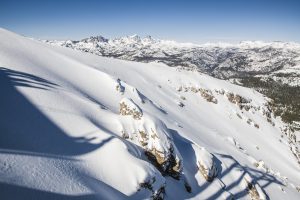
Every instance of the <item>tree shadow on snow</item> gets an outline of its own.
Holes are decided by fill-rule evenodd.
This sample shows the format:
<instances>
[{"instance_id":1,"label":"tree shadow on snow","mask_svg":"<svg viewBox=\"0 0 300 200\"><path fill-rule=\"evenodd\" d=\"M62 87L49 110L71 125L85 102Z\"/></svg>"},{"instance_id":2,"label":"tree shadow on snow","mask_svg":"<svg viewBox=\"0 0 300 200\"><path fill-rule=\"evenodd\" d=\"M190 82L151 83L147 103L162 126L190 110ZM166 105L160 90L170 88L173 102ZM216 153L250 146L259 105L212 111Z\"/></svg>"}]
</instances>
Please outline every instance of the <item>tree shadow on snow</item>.
<instances>
[{"instance_id":1,"label":"tree shadow on snow","mask_svg":"<svg viewBox=\"0 0 300 200\"><path fill-rule=\"evenodd\" d=\"M204 191L209 187L211 183L206 181L204 185L199 185L197 180L196 179L196 175L199 171L197 164L196 154L192 146L193 142L181 136L176 130L170 129L169 130L173 137L174 141L174 143L179 151L183 159L184 170L185 178L188 183L192 188L192 192L191 193L187 193L186 197L189 198L193 197ZM222 169L221 163L214 155L213 157L214 162L216 165L216 167L219 173L220 171L221 173Z\"/></svg>"},{"instance_id":2,"label":"tree shadow on snow","mask_svg":"<svg viewBox=\"0 0 300 200\"><path fill-rule=\"evenodd\" d=\"M8 77L12 85L17 86L30 87L39 89L43 89L47 90L47 88L54 88L58 85L40 77L27 73L22 72L14 70L1 67L0 68L1 74L2 74Z\"/></svg>"},{"instance_id":3,"label":"tree shadow on snow","mask_svg":"<svg viewBox=\"0 0 300 200\"><path fill-rule=\"evenodd\" d=\"M238 187L240 188L242 182L247 172L252 178L252 184L258 183L261 188L266 195L265 188L271 184L283 185L283 183L274 176L270 174L249 167L243 166L236 160L232 156L223 154L215 154L213 159L215 163L218 170L218 174L216 178L211 182L205 181L203 185L199 185L195 177L198 172L198 170L195 152L192 146L193 142L190 141L183 137L175 130L169 129L169 130L173 137L174 143L182 156L183 157L184 173L189 183L192 187L192 191L189 195L188 192L185 196L186 198L190 198L200 194L205 192L213 183L213 182L218 181L222 182L222 179L229 174L237 170L241 172L235 181L225 186L213 194L208 197L204 198L212 200L222 198L222 194L226 192L230 192L233 188ZM236 199L243 198L248 195L246 188L244 188L238 191L231 195ZM224 168L222 168L222 160L229 158L231 165Z\"/></svg>"},{"instance_id":4,"label":"tree shadow on snow","mask_svg":"<svg viewBox=\"0 0 300 200\"><path fill-rule=\"evenodd\" d=\"M40 190L23 186L9 184L0 182L1 194L1 199L4 200L42 200L104 200L102 199L109 200L122 199L126 199L127 196L110 186L99 180L94 179L90 178L92 179L88 181L87 186L92 187L92 191L88 194L79 194L75 195L67 194L62 194L51 191Z\"/></svg>"},{"instance_id":5,"label":"tree shadow on snow","mask_svg":"<svg viewBox=\"0 0 300 200\"><path fill-rule=\"evenodd\" d=\"M32 156L68 160L73 161L77 159L74 156L85 154L100 148L107 143L117 137L112 134L111 136L97 144L90 143L95 138L75 137L71 137L45 115L20 92L18 91L17 87L29 87L34 89L49 90L55 89L58 85L47 80L30 74L4 68L0 67L0 82L1 88L0 109L0 154L10 154ZM78 199L90 200L95 199L126 199L128 197L112 187L99 180L87 176L78 171L77 177L91 192L91 194L84 194L77 195L61 194L51 191L46 191L19 185L17 181L13 183L6 183L0 180L0 199L48 199L46 200L55 199L69 200ZM102 127L98 127L106 131L111 132Z\"/></svg>"},{"instance_id":6,"label":"tree shadow on snow","mask_svg":"<svg viewBox=\"0 0 300 200\"><path fill-rule=\"evenodd\" d=\"M112 132L112 136L103 141L99 144L91 144L91 139L70 137L66 133L39 110L21 93L15 87L29 87L35 89L50 90L60 86L42 78L30 74L4 68L0 68L0 83L2 95L0 99L0 152L9 153L34 155L48 157L64 157L72 159L72 156L81 155L95 150L116 137ZM86 199L103 199L104 195L114 194L116 199L123 199L130 198L108 185L91 177L85 179L87 186L95 193L77 196L73 195L57 194L53 192L44 191L0 182L0 190L1 198L8 199ZM219 172L218 177L214 181L220 180L233 170L239 169L244 171L236 180L209 197L208 199L216 199L220 198L224 191L228 191L241 183L246 172L251 175L255 182L259 181L260 185L263 190L272 183L283 185L274 176L248 167L241 166L232 156L220 154L216 154L214 158ZM169 129L175 144L183 158L183 163L195 163L185 165L185 172L186 179L192 187L192 193L186 193L187 198L193 197L207 189L213 183L207 182L199 186L195 176L198 172L195 152L192 146L193 143L183 137L175 130ZM223 170L221 160L230 159L232 164ZM233 195L238 199L248 195L246 191L242 190ZM103 127L98 128L110 132Z\"/></svg>"},{"instance_id":7,"label":"tree shadow on snow","mask_svg":"<svg viewBox=\"0 0 300 200\"><path fill-rule=\"evenodd\" d=\"M0 83L1 87L0 110L0 149L6 150L31 152L34 153L47 154L61 156L70 156L83 154L94 150L99 147L99 144L92 144L88 141L84 142L76 142L76 138L70 137L59 127L46 116L21 93L15 87L30 87L36 89L48 90L58 86L57 85L47 80L33 75L4 68L0 68Z\"/></svg>"}]
</instances>

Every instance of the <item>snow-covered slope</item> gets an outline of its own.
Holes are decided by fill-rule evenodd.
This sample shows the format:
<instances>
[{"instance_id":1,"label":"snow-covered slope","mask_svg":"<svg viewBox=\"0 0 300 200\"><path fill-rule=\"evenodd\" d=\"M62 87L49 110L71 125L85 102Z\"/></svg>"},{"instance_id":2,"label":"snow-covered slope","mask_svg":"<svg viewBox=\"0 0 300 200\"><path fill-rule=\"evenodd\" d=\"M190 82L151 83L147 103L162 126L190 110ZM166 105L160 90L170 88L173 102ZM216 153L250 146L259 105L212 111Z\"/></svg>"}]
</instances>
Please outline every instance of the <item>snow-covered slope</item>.
<instances>
[{"instance_id":1,"label":"snow-covered slope","mask_svg":"<svg viewBox=\"0 0 300 200\"><path fill-rule=\"evenodd\" d=\"M0 199L160 199L299 199L300 178L297 147L299 140L291 141L283 130L285 126L280 119L273 116L267 98L251 89L241 87L197 72L171 68L161 63L147 64L102 57L61 47L53 46L17 35L0 28L0 82L1 86L0 111Z\"/></svg>"},{"instance_id":2,"label":"snow-covered slope","mask_svg":"<svg viewBox=\"0 0 300 200\"><path fill-rule=\"evenodd\" d=\"M188 43L179 43L174 41L170 41L154 39L150 36L143 38L136 35L112 39L107 39L101 36L86 38L79 41L54 41L44 40L44 42L54 45L62 46L97 55L147 63L152 62L156 62L163 63L172 67L179 67L184 70L197 71L222 79L230 79L232 83L252 88L274 100L273 107L274 113L279 116L286 122L290 124L291 128L300 130L300 112L300 106L298 102L300 95L300 77L300 44L292 42L278 42L244 41L237 44L215 43L210 43L199 45Z\"/></svg>"}]
</instances>

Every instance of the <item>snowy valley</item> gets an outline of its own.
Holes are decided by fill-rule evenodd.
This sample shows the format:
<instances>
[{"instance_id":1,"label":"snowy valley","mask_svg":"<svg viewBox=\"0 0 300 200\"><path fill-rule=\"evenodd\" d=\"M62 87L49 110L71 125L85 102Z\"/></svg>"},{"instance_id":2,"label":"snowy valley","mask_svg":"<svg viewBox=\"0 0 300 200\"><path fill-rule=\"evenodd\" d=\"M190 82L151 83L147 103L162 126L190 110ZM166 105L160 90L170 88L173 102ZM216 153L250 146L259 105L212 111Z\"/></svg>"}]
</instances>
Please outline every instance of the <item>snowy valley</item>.
<instances>
[{"instance_id":1,"label":"snowy valley","mask_svg":"<svg viewBox=\"0 0 300 200\"><path fill-rule=\"evenodd\" d=\"M202 46L155 40L150 37L142 39L136 36L112 40L101 37L93 37L80 41L40 41L21 36L0 28L0 78L2 95L0 102L0 198L7 199L198 199L246 199L253 200L276 199L300 199L300 175L299 130L291 130L290 125L275 113L273 100L252 88L243 87L239 82L247 72L255 77L270 77L277 81L275 74L294 73L294 79L287 78L294 87L299 80L300 52L300 45L296 43L254 43L250 42L229 46L223 44L218 47L211 45Z\"/></svg>"}]
</instances>

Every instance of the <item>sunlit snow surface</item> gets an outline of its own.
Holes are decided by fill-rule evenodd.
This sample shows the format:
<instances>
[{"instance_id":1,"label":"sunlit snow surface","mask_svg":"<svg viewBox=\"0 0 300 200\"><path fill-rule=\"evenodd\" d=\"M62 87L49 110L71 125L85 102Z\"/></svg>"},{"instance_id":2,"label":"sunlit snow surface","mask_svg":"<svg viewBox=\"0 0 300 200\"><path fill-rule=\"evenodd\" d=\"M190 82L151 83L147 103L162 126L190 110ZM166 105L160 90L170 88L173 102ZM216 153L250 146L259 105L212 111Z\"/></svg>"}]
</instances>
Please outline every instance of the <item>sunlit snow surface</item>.
<instances>
[{"instance_id":1,"label":"sunlit snow surface","mask_svg":"<svg viewBox=\"0 0 300 200\"><path fill-rule=\"evenodd\" d=\"M1 89L0 110L0 199L150 199L155 191L165 185L165 199L227 199L233 196L237 199L251 199L247 183L254 185L261 199L300 199L300 194L296 189L300 184L299 164L291 152L286 136L279 130L285 125L278 119L272 118L274 127L262 113L268 99L251 89L244 88L197 72L179 70L159 63L146 64L106 58L61 47L52 46L0 29L0 85ZM177 159L181 159L182 165L180 181L168 176L162 176L160 172L149 160L144 151L156 148L167 156L172 145ZM238 94L248 100L253 107L248 111L239 109L238 105L229 102L226 93ZM125 102L134 102L129 106L142 112L141 118L135 119L130 115L119 114L120 103L125 97ZM216 176L211 182L207 181L199 169L200 164L209 168L213 165ZM198 92L193 92L191 88L210 90L218 103L209 102ZM156 136L149 138L146 146L141 145L141 139L138 134L139 129L148 133L155 132ZM148 181L152 183L151 190L139 186ZM191 193L187 192L185 186L186 182L191 188ZM258 124L259 128L253 125Z\"/></svg>"}]
</instances>

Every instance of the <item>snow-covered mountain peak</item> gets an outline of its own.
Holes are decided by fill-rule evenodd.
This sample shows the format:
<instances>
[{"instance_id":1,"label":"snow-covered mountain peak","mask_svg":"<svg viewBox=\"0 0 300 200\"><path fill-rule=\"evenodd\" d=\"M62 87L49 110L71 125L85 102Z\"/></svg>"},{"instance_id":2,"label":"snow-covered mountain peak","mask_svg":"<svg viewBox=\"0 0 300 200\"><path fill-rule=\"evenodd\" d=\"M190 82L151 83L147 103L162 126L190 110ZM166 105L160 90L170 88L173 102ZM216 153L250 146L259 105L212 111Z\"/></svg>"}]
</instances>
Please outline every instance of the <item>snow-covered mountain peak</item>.
<instances>
[{"instance_id":1,"label":"snow-covered mountain peak","mask_svg":"<svg viewBox=\"0 0 300 200\"><path fill-rule=\"evenodd\" d=\"M149 35L142 37L136 34L134 34L134 35L122 37L118 38L110 39L111 43L115 44L126 45L135 45L139 46L150 45L159 42L159 40L154 39Z\"/></svg>"},{"instance_id":2,"label":"snow-covered mountain peak","mask_svg":"<svg viewBox=\"0 0 300 200\"><path fill-rule=\"evenodd\" d=\"M100 35L98 36L92 36L88 38L82 39L81 42L83 42L90 43L88 42L95 43L100 43L98 42L103 43L109 42L107 41L109 40L104 37Z\"/></svg>"}]
</instances>

